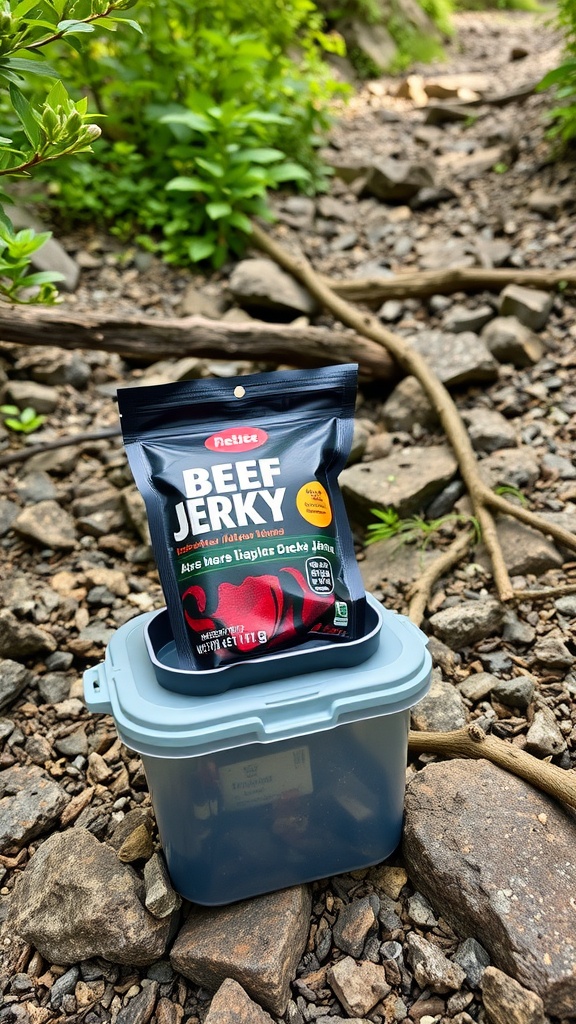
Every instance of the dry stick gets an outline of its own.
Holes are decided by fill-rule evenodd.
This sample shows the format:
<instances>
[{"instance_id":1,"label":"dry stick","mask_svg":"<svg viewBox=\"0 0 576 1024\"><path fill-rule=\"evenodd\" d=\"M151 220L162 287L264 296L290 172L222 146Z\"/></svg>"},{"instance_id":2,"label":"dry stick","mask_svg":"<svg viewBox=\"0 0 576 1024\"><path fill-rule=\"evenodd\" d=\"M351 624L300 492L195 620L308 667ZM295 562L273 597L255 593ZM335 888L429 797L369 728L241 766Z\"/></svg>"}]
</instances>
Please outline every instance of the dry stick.
<instances>
[{"instance_id":1,"label":"dry stick","mask_svg":"<svg viewBox=\"0 0 576 1024\"><path fill-rule=\"evenodd\" d=\"M539 759L510 743L492 736L487 736L475 722L467 727L447 733L409 731L409 750L412 754L423 753L435 753L449 757L484 758L504 769L524 779L536 787L576 809L576 771L563 769L550 763Z\"/></svg>"},{"instance_id":2,"label":"dry stick","mask_svg":"<svg viewBox=\"0 0 576 1024\"><path fill-rule=\"evenodd\" d=\"M421 624L435 582L445 574L451 567L459 562L466 552L473 536L472 532L464 531L451 543L449 547L424 570L409 591L410 599L408 617L417 625Z\"/></svg>"},{"instance_id":3,"label":"dry stick","mask_svg":"<svg viewBox=\"0 0 576 1024\"><path fill-rule=\"evenodd\" d=\"M102 440L116 436L120 434L120 426L115 426L96 432L86 432L40 443L5 453L0 454L0 468L25 461L34 456L48 451L89 442Z\"/></svg>"},{"instance_id":4,"label":"dry stick","mask_svg":"<svg viewBox=\"0 0 576 1024\"><path fill-rule=\"evenodd\" d=\"M570 287L576 287L576 267L572 266L557 270L540 268L520 270L512 268L454 268L446 270L414 271L404 272L388 277L336 281L320 276L320 280L331 288L337 295L350 301L377 304L388 298L399 298L420 297L436 294L452 294L457 291L469 292L486 290L499 291L510 283L547 290L553 290L563 283Z\"/></svg>"}]
</instances>

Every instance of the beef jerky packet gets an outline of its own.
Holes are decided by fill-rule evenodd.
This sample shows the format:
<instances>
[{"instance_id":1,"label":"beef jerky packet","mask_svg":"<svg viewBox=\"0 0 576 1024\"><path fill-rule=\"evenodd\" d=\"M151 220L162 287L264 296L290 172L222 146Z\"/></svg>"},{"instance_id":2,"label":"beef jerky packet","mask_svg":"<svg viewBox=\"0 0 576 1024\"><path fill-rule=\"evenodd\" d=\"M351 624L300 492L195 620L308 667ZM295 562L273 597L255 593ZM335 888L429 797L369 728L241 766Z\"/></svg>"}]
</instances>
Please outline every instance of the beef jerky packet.
<instances>
[{"instance_id":1,"label":"beef jerky packet","mask_svg":"<svg viewBox=\"0 0 576 1024\"><path fill-rule=\"evenodd\" d=\"M350 641L363 637L365 594L354 551L352 537L337 479L347 460L352 439L357 367L353 364L302 371L272 372L225 379L201 379L156 386L119 389L118 396L124 442L132 472L146 504L153 546L180 664L183 669L211 669L249 657L268 654L313 640Z\"/></svg>"}]
</instances>

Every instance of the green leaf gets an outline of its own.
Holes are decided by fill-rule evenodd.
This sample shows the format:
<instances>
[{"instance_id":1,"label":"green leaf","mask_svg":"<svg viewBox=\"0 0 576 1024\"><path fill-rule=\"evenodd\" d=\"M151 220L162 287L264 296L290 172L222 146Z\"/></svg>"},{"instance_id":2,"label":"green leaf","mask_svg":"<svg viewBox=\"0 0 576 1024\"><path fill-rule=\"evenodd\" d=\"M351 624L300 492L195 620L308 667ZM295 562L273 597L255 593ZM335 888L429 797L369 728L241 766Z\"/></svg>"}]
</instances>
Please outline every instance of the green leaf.
<instances>
[{"instance_id":1,"label":"green leaf","mask_svg":"<svg viewBox=\"0 0 576 1024\"><path fill-rule=\"evenodd\" d=\"M196 192L205 192L206 184L200 177L186 176L180 176L170 180L165 187L167 191Z\"/></svg>"},{"instance_id":2,"label":"green leaf","mask_svg":"<svg viewBox=\"0 0 576 1024\"><path fill-rule=\"evenodd\" d=\"M0 412L4 414L14 416L18 416L20 412L19 407L9 404L4 405L0 406Z\"/></svg>"},{"instance_id":3,"label":"green leaf","mask_svg":"<svg viewBox=\"0 0 576 1024\"><path fill-rule=\"evenodd\" d=\"M216 130L216 126L212 120L200 113L192 111L184 111L180 113L168 113L159 118L160 123L172 124L172 123L185 125L190 128L202 132L212 132Z\"/></svg>"},{"instance_id":4,"label":"green leaf","mask_svg":"<svg viewBox=\"0 0 576 1024\"><path fill-rule=\"evenodd\" d=\"M59 22L57 26L57 31L62 32L64 36L71 32L90 33L94 32L94 26L85 22L72 19Z\"/></svg>"},{"instance_id":5,"label":"green leaf","mask_svg":"<svg viewBox=\"0 0 576 1024\"><path fill-rule=\"evenodd\" d=\"M232 208L229 203L221 201L222 202L212 202L207 204L205 208L207 213L211 220L218 220L227 216L232 213Z\"/></svg>"},{"instance_id":6,"label":"green leaf","mask_svg":"<svg viewBox=\"0 0 576 1024\"><path fill-rule=\"evenodd\" d=\"M239 211L234 211L228 219L228 223L232 226L247 234L252 233L252 224L249 218L244 214Z\"/></svg>"},{"instance_id":7,"label":"green leaf","mask_svg":"<svg viewBox=\"0 0 576 1024\"><path fill-rule=\"evenodd\" d=\"M239 159L262 164L269 164L284 158L284 153L280 150L272 148L259 147L250 149L241 150L237 155Z\"/></svg>"},{"instance_id":8,"label":"green leaf","mask_svg":"<svg viewBox=\"0 0 576 1024\"><path fill-rule=\"evenodd\" d=\"M17 86L12 83L10 85L10 98L13 106L24 128L26 134L32 146L37 149L40 143L40 130L32 106Z\"/></svg>"},{"instance_id":9,"label":"green leaf","mask_svg":"<svg viewBox=\"0 0 576 1024\"><path fill-rule=\"evenodd\" d=\"M21 411L20 415L20 419L23 424L29 423L36 418L36 410L32 407L26 407Z\"/></svg>"},{"instance_id":10,"label":"green leaf","mask_svg":"<svg viewBox=\"0 0 576 1024\"><path fill-rule=\"evenodd\" d=\"M294 162L287 161L279 165L274 166L270 168L270 174L275 182L292 181L310 181L310 174L304 167Z\"/></svg>"},{"instance_id":11,"label":"green leaf","mask_svg":"<svg viewBox=\"0 0 576 1024\"><path fill-rule=\"evenodd\" d=\"M22 285L26 287L30 286L34 286L46 283L53 283L65 280L65 275L58 271L39 271L39 272L28 275L22 280Z\"/></svg>"},{"instance_id":12,"label":"green leaf","mask_svg":"<svg viewBox=\"0 0 576 1024\"><path fill-rule=\"evenodd\" d=\"M23 432L24 428L20 420L15 419L11 418L6 418L4 421L6 427L14 431L19 432Z\"/></svg>"},{"instance_id":13,"label":"green leaf","mask_svg":"<svg viewBox=\"0 0 576 1024\"><path fill-rule=\"evenodd\" d=\"M224 176L224 169L222 165L214 161L210 161L200 157L196 157L196 163L201 169L205 170L214 177L221 178Z\"/></svg>"},{"instance_id":14,"label":"green leaf","mask_svg":"<svg viewBox=\"0 0 576 1024\"><path fill-rule=\"evenodd\" d=\"M24 58L7 58L0 61L0 71L4 73L6 69L9 71L18 71L43 77L58 79L62 76L52 68L48 63L42 60L36 60Z\"/></svg>"},{"instance_id":15,"label":"green leaf","mask_svg":"<svg viewBox=\"0 0 576 1024\"><path fill-rule=\"evenodd\" d=\"M198 262L211 256L214 252L216 247L214 242L208 239L198 238L193 238L188 245L188 255L193 262Z\"/></svg>"}]
</instances>

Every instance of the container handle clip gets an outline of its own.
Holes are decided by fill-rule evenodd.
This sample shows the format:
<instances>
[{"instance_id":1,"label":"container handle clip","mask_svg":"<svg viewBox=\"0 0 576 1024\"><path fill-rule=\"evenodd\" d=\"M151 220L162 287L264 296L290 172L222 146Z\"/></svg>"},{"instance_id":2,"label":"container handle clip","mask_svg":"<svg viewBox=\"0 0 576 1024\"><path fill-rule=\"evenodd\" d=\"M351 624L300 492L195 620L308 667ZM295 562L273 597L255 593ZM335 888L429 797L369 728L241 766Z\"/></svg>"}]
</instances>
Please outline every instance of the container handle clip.
<instances>
[{"instance_id":1,"label":"container handle clip","mask_svg":"<svg viewBox=\"0 0 576 1024\"><path fill-rule=\"evenodd\" d=\"M85 702L89 711L96 713L111 713L111 704L104 663L101 663L93 668L86 670L83 677Z\"/></svg>"}]
</instances>

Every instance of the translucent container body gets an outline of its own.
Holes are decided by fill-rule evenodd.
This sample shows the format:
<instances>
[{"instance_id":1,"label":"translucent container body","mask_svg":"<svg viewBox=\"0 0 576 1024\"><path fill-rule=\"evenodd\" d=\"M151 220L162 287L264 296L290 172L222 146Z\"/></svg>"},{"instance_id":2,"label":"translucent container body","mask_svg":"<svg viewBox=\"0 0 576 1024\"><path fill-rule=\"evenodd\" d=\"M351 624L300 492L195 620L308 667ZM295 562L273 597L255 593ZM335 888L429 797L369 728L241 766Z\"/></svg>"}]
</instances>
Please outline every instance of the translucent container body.
<instances>
[{"instance_id":1,"label":"translucent container body","mask_svg":"<svg viewBox=\"0 0 576 1024\"><path fill-rule=\"evenodd\" d=\"M226 904L258 894L379 863L391 854L399 843L402 824L409 710L429 688L431 663L424 635L405 618L380 608L383 619L378 650L357 667L330 668L197 698L169 691L159 684L143 638L148 615L142 615L121 627L110 641L104 662L84 674L85 700L92 711L112 713L122 742L142 756L163 849L173 885L189 901L209 905Z\"/></svg>"}]
</instances>

